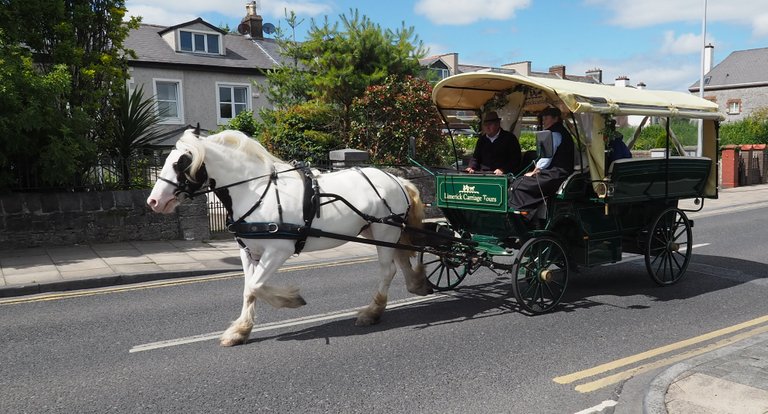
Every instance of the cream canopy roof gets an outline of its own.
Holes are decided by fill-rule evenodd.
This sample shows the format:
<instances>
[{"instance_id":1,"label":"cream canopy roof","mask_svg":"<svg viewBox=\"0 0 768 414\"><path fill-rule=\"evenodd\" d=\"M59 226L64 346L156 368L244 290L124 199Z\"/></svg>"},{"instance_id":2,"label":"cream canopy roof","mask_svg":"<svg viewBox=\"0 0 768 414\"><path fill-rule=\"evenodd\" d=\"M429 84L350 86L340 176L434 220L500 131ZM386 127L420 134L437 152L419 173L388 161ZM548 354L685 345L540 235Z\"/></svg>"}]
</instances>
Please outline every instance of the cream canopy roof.
<instances>
[{"instance_id":1,"label":"cream canopy roof","mask_svg":"<svg viewBox=\"0 0 768 414\"><path fill-rule=\"evenodd\" d=\"M679 92L616 87L609 85L591 84L558 79L540 78L533 78L520 75L491 72L471 72L445 78L434 87L432 99L440 110L478 110L490 99L500 92L516 88L519 85L525 85L541 91L554 101L562 101L572 113L595 113L619 115L644 115L716 120L723 120L724 116L718 110L717 104L690 94Z\"/></svg>"}]
</instances>

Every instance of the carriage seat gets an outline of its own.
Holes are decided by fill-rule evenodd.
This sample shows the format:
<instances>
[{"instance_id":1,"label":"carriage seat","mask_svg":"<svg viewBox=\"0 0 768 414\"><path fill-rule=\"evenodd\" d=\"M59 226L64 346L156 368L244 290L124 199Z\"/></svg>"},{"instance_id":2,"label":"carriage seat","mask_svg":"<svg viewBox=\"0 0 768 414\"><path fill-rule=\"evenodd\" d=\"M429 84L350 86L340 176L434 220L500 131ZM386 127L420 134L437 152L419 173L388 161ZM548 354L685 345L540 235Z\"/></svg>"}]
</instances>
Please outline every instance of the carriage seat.
<instances>
[{"instance_id":1,"label":"carriage seat","mask_svg":"<svg viewBox=\"0 0 768 414\"><path fill-rule=\"evenodd\" d=\"M589 168L588 157L585 150L579 151L578 145L574 152L574 170L560 186L555 196L559 199L566 199L579 198L585 196L586 187L592 187L586 185L589 181Z\"/></svg>"},{"instance_id":2,"label":"carriage seat","mask_svg":"<svg viewBox=\"0 0 768 414\"><path fill-rule=\"evenodd\" d=\"M614 161L609 168L606 180L611 188L608 199L612 202L635 202L666 198L674 198L681 199L702 197L711 171L712 160L706 157L672 156L668 158L643 158L621 159Z\"/></svg>"}]
</instances>

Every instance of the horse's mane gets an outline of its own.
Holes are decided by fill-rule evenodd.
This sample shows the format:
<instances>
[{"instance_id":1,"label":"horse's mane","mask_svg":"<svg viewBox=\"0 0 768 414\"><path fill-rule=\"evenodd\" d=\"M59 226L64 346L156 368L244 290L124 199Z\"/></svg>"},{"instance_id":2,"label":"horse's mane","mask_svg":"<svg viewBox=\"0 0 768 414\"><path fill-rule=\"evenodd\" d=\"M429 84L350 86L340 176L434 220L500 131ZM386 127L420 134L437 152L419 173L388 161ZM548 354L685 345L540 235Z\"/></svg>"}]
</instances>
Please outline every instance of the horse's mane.
<instances>
[{"instance_id":1,"label":"horse's mane","mask_svg":"<svg viewBox=\"0 0 768 414\"><path fill-rule=\"evenodd\" d=\"M192 130L186 130L176 145L178 149L188 151L192 157L192 162L190 168L190 175L194 176L204 161L206 149L206 145L212 144L231 149L237 155L244 160L256 158L261 161L271 169L275 163L283 163L285 162L269 153L259 142L236 130L226 130L216 134L203 138L199 138L195 136Z\"/></svg>"}]
</instances>

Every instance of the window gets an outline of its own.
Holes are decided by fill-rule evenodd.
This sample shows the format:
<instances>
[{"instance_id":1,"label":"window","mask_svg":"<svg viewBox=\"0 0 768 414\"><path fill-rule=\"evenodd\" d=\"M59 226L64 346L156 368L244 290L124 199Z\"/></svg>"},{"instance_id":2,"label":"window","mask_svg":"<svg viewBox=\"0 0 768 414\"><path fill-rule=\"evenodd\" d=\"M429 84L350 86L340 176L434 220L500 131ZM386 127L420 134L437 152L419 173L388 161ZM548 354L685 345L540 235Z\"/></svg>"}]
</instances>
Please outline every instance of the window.
<instances>
[{"instance_id":1,"label":"window","mask_svg":"<svg viewBox=\"0 0 768 414\"><path fill-rule=\"evenodd\" d=\"M218 54L220 53L220 36L217 34L212 34L200 32L180 31L179 32L180 45L179 50L189 52L201 53Z\"/></svg>"},{"instance_id":2,"label":"window","mask_svg":"<svg viewBox=\"0 0 768 414\"><path fill-rule=\"evenodd\" d=\"M161 123L183 123L183 112L181 94L181 81L177 80L154 79L154 88L157 112Z\"/></svg>"},{"instance_id":3,"label":"window","mask_svg":"<svg viewBox=\"0 0 768 414\"><path fill-rule=\"evenodd\" d=\"M731 99L727 101L727 113L730 114L737 114L741 113L741 100L739 99Z\"/></svg>"},{"instance_id":4,"label":"window","mask_svg":"<svg viewBox=\"0 0 768 414\"><path fill-rule=\"evenodd\" d=\"M223 84L217 83L218 119L218 124L225 124L241 112L251 108L250 91L250 85L244 84Z\"/></svg>"},{"instance_id":5,"label":"window","mask_svg":"<svg viewBox=\"0 0 768 414\"><path fill-rule=\"evenodd\" d=\"M435 72L437 75L438 79L443 79L451 75L448 69L440 68L431 68L431 70Z\"/></svg>"}]
</instances>

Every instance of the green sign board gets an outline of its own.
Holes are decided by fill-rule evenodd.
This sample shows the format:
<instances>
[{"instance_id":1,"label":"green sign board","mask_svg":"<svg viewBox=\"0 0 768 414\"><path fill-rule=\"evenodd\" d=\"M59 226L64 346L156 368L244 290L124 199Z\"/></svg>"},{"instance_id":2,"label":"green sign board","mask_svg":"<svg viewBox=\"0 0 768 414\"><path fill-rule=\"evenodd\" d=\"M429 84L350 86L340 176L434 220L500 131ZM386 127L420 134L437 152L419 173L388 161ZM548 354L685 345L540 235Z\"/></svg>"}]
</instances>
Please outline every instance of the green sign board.
<instances>
[{"instance_id":1,"label":"green sign board","mask_svg":"<svg viewBox=\"0 0 768 414\"><path fill-rule=\"evenodd\" d=\"M507 176L459 175L436 175L436 201L439 208L465 209L494 212L507 212Z\"/></svg>"}]
</instances>

